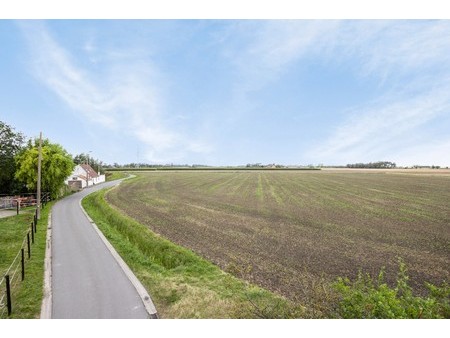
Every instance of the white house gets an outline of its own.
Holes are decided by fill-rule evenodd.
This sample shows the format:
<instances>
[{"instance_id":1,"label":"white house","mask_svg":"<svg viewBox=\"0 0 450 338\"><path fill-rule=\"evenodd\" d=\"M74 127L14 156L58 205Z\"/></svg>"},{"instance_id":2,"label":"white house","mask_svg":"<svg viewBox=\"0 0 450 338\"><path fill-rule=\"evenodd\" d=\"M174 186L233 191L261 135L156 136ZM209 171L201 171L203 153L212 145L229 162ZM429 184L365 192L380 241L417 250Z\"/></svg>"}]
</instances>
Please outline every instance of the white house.
<instances>
[{"instance_id":1,"label":"white house","mask_svg":"<svg viewBox=\"0 0 450 338\"><path fill-rule=\"evenodd\" d=\"M76 189L80 189L100 183L105 182L105 175L101 175L100 172L98 174L89 164L78 164L74 169L71 175L66 179L65 183L69 185L72 188Z\"/></svg>"}]
</instances>

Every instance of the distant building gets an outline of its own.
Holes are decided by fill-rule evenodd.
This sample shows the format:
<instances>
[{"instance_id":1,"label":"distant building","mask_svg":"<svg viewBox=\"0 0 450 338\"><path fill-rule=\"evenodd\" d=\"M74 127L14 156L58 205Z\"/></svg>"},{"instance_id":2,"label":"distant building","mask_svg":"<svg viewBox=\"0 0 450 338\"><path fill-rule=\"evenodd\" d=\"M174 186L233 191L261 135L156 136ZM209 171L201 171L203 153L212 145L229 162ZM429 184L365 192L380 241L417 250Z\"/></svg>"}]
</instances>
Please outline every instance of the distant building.
<instances>
[{"instance_id":1,"label":"distant building","mask_svg":"<svg viewBox=\"0 0 450 338\"><path fill-rule=\"evenodd\" d=\"M73 189L78 190L82 189L86 187L105 182L105 175L100 175L102 174L96 172L90 165L86 164L78 164L74 169L71 175L66 179L65 183L69 185Z\"/></svg>"}]
</instances>

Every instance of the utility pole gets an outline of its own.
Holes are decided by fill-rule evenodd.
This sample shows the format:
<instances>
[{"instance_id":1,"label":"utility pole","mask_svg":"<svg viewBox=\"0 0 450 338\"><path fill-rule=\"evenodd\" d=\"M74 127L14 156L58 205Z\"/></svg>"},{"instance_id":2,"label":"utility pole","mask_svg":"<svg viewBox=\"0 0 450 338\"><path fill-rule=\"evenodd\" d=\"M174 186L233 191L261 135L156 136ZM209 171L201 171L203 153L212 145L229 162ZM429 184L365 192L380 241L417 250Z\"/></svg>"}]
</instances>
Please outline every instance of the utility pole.
<instances>
[{"instance_id":1,"label":"utility pole","mask_svg":"<svg viewBox=\"0 0 450 338\"><path fill-rule=\"evenodd\" d=\"M38 151L38 168L37 187L37 218L40 219L41 199L41 172L42 152L42 132L40 132L39 146Z\"/></svg>"}]
</instances>

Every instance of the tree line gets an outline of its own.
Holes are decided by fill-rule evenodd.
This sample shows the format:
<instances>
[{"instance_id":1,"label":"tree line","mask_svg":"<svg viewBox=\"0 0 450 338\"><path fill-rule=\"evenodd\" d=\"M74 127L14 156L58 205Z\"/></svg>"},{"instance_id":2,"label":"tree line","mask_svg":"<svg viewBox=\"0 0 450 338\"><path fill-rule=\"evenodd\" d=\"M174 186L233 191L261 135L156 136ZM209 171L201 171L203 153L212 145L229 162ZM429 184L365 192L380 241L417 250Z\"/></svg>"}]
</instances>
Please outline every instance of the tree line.
<instances>
[{"instance_id":1,"label":"tree line","mask_svg":"<svg viewBox=\"0 0 450 338\"><path fill-rule=\"evenodd\" d=\"M387 161L380 161L376 162L363 163L347 164L346 167L349 168L380 168L384 169L388 168L389 169L396 168L396 163Z\"/></svg>"},{"instance_id":2,"label":"tree line","mask_svg":"<svg viewBox=\"0 0 450 338\"><path fill-rule=\"evenodd\" d=\"M39 138L27 139L24 135L0 120L0 194L8 194L10 195L31 192L36 192L37 184L38 158ZM42 170L41 179L41 191L45 192L49 192L53 199L61 194L64 187L64 181L72 172L75 165L72 157L61 145L51 142L46 138L42 140L42 157L41 166Z\"/></svg>"}]
</instances>

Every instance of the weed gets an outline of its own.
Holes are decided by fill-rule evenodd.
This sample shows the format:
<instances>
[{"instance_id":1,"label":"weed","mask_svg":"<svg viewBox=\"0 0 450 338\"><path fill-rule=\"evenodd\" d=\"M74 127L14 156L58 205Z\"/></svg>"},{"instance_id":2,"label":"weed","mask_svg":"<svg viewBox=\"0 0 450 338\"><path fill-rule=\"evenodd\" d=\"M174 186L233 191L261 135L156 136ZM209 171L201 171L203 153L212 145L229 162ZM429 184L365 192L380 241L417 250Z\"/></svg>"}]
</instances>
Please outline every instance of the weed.
<instances>
[{"instance_id":1,"label":"weed","mask_svg":"<svg viewBox=\"0 0 450 338\"><path fill-rule=\"evenodd\" d=\"M384 269L382 269L375 280L368 274L364 274L360 271L356 280L353 282L346 278L339 278L335 285L337 291L341 297L337 311L338 316L344 318L383 318L387 319L398 318L450 318L450 305L449 301L450 293L450 289L449 285L445 283L440 287L429 284L426 285L431 292L425 297L414 296L411 288L408 283L409 279L405 263L399 258L399 269L396 287L392 288L387 285L384 281Z\"/></svg>"}]
</instances>

